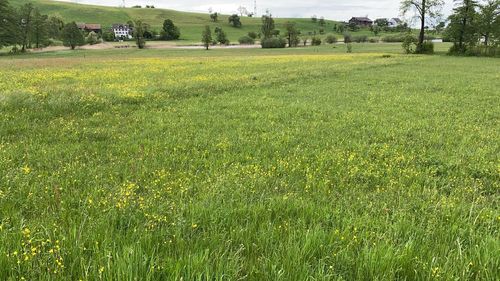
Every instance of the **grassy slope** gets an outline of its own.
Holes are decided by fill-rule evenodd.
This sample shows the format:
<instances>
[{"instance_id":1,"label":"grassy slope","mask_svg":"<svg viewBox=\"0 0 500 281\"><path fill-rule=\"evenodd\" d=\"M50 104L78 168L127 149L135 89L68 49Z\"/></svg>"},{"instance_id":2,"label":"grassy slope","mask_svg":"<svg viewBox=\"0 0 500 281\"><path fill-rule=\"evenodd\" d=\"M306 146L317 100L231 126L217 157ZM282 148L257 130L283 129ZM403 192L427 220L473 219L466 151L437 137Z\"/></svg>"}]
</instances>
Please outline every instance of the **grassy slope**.
<instances>
[{"instance_id":1,"label":"grassy slope","mask_svg":"<svg viewBox=\"0 0 500 281\"><path fill-rule=\"evenodd\" d=\"M64 52L0 59L0 251L0 280L137 280L256 280L499 280L499 234L500 225L498 155L500 109L498 59L392 55L389 59L377 54L335 54L340 50L327 47L279 50L175 50ZM356 45L354 49L389 52L389 45Z\"/></svg>"},{"instance_id":2,"label":"grassy slope","mask_svg":"<svg viewBox=\"0 0 500 281\"><path fill-rule=\"evenodd\" d=\"M260 18L242 18L243 28L233 28L227 22L228 15L221 16L218 23L214 23L210 21L208 14L192 13L161 9L144 9L120 8L86 5L82 5L44 0L21 0L14 3L21 4L25 2L33 2L44 13L52 15L56 15L67 21L76 21L92 23L100 23L105 26L109 26L114 23L126 22L131 19L135 19L139 18L150 24L159 31L165 19L172 19L181 29L182 35L182 39L189 42L199 42L202 29L207 24L213 27L219 26L223 27L231 41L236 42L238 38L246 34L251 31L259 32L261 23ZM282 29L285 22L290 21L296 22L300 30L305 34L309 32L319 32L320 26L309 19L288 19L280 18L276 20L277 29ZM327 21L327 25L323 28L328 32L333 29L334 21ZM361 31L356 34L371 34L367 31Z\"/></svg>"}]
</instances>

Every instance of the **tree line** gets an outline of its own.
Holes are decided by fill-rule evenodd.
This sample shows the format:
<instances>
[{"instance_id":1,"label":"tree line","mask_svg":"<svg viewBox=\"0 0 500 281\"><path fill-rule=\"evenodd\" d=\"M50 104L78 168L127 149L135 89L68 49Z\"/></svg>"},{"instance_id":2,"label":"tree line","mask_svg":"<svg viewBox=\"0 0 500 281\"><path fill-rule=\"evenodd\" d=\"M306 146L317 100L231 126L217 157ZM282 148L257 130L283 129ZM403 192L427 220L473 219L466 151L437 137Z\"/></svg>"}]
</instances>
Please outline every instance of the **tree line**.
<instances>
[{"instance_id":1,"label":"tree line","mask_svg":"<svg viewBox=\"0 0 500 281\"><path fill-rule=\"evenodd\" d=\"M453 45L450 50L450 54L462 54L477 55L481 53L487 55L498 55L498 49L500 45L500 0L494 0L479 1L475 0L455 0L455 7L452 14L448 18L448 24L444 30L445 39L453 43ZM440 11L445 2L442 0L403 0L401 3L401 9L404 14L414 10L419 21L420 29L419 35L415 43L416 46L415 53L428 53L434 49L432 43L425 41L426 24L431 21L441 16ZM409 39L402 44L407 47L412 43L409 35ZM437 26L441 29L447 24L441 21Z\"/></svg>"},{"instance_id":2,"label":"tree line","mask_svg":"<svg viewBox=\"0 0 500 281\"><path fill-rule=\"evenodd\" d=\"M30 3L24 5L18 8L10 6L8 0L0 0L0 47L7 46L19 46L21 52L31 48L40 48L48 45L51 43L50 39L61 39L62 37L65 25L63 21L56 17L51 17L41 14L39 10Z\"/></svg>"},{"instance_id":3,"label":"tree line","mask_svg":"<svg viewBox=\"0 0 500 281\"><path fill-rule=\"evenodd\" d=\"M49 16L41 13L40 10L31 3L25 4L17 8L11 6L7 0L0 0L0 47L13 46L11 52L15 53L19 52L23 52L33 48L41 48L55 44L56 41L61 41L63 45L74 49L78 46L86 44L94 44L98 43L100 39L100 35L94 32L90 32L86 35L81 31L75 22L66 23L60 18L53 16Z\"/></svg>"},{"instance_id":4,"label":"tree line","mask_svg":"<svg viewBox=\"0 0 500 281\"><path fill-rule=\"evenodd\" d=\"M455 8L453 13L449 18L449 23L446 31L446 35L454 45L450 50L450 53L455 54L476 55L480 54L489 55L499 55L498 50L500 46L500 0L489 0L482 4L475 0L460 0Z\"/></svg>"},{"instance_id":5,"label":"tree line","mask_svg":"<svg viewBox=\"0 0 500 281\"><path fill-rule=\"evenodd\" d=\"M87 44L96 44L104 40L111 41L125 38L115 38L114 33L110 31L98 32L91 31L87 32L81 30L75 22L65 22L58 17L45 15L41 13L39 9L30 3L25 4L19 7L14 7L9 4L8 0L0 0L0 47L12 46L11 53L25 52L29 49L36 48L41 48L56 44L62 44L72 49ZM144 48L147 40L161 39L162 40L176 40L180 38L180 30L171 20L165 19L162 30L158 32L151 29L150 25L141 20L129 21L127 23L133 30L133 38L138 48Z\"/></svg>"}]
</instances>

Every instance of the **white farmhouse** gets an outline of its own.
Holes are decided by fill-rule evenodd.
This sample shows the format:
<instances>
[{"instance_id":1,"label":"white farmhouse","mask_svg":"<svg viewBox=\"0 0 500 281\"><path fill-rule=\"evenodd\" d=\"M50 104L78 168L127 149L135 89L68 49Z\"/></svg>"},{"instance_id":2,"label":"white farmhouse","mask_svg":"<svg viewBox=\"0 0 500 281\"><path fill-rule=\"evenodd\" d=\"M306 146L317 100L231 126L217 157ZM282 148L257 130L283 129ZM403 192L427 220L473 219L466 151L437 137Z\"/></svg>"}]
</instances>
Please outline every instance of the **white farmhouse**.
<instances>
[{"instance_id":1,"label":"white farmhouse","mask_svg":"<svg viewBox=\"0 0 500 281\"><path fill-rule=\"evenodd\" d=\"M132 29L126 24L113 24L112 26L112 30L114 34L116 39L132 39Z\"/></svg>"}]
</instances>

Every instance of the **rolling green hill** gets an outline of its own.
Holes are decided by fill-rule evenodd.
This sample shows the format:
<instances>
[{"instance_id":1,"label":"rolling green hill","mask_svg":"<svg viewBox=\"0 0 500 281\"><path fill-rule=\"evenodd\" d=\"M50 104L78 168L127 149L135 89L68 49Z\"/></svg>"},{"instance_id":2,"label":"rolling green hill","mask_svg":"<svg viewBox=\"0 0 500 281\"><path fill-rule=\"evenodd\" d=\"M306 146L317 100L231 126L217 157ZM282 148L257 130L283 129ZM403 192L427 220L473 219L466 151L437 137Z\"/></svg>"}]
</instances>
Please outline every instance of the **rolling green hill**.
<instances>
[{"instance_id":1,"label":"rolling green hill","mask_svg":"<svg viewBox=\"0 0 500 281\"><path fill-rule=\"evenodd\" d=\"M211 22L208 14L183 12L164 9L147 9L108 7L58 2L46 0L18 0L10 2L15 5L20 5L24 3L31 2L45 14L59 16L65 21L73 21L91 23L99 23L106 27L110 26L114 23L124 23L132 19L141 19L152 26L155 29L160 30L164 19L170 19L181 28L181 38L183 41L194 42L199 42L202 29L205 25L209 25L213 27L219 26L223 28L231 41L236 42L238 38L252 31L258 32L260 28L261 22L260 18L254 18L242 17L243 28L237 28L231 27L228 23L228 15L221 15L217 23ZM314 31L319 32L321 26L317 23L312 22L310 19L296 19L276 18L276 25L277 29L283 29L283 24L288 21L296 22L298 27L304 35ZM334 21L328 21L324 28L326 33L333 31Z\"/></svg>"}]
</instances>

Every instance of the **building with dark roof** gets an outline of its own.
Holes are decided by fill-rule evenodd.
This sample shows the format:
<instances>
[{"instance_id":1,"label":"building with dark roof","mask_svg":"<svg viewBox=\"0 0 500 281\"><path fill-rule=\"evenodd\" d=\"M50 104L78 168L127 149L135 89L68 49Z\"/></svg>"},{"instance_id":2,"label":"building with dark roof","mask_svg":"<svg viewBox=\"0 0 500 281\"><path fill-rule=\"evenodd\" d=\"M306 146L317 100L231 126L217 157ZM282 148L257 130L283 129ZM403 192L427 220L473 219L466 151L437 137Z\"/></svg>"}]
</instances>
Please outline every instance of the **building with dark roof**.
<instances>
[{"instance_id":1,"label":"building with dark roof","mask_svg":"<svg viewBox=\"0 0 500 281\"><path fill-rule=\"evenodd\" d=\"M373 25L373 21L370 19L366 17L354 17L348 22L351 24L356 24L357 26L364 27L369 27Z\"/></svg>"},{"instance_id":2,"label":"building with dark roof","mask_svg":"<svg viewBox=\"0 0 500 281\"><path fill-rule=\"evenodd\" d=\"M83 31L88 32L92 32L92 31L96 33L101 33L102 31L102 29L101 24L93 24L81 23L77 23L78 28Z\"/></svg>"}]
</instances>

